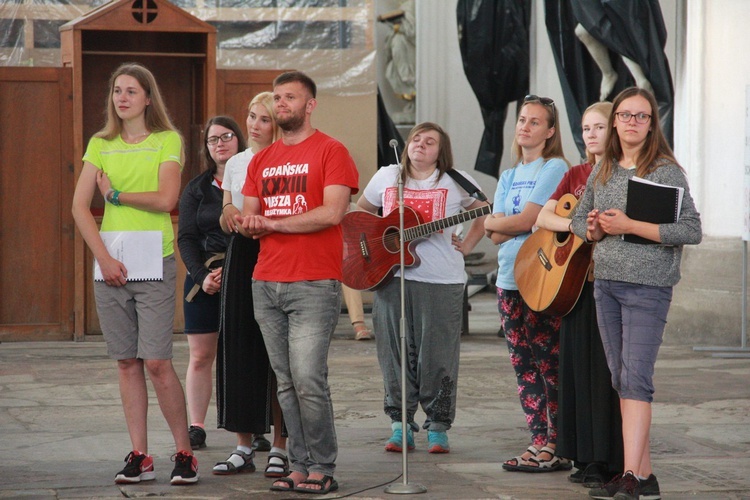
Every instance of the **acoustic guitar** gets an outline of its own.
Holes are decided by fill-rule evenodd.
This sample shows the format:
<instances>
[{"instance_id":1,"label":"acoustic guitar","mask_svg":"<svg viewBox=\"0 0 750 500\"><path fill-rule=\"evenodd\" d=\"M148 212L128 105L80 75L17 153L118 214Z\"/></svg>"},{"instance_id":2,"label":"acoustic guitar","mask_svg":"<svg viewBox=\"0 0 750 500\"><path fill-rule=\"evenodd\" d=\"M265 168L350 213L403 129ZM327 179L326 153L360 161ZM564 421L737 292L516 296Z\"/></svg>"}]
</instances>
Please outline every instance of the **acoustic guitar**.
<instances>
[{"instance_id":1,"label":"acoustic guitar","mask_svg":"<svg viewBox=\"0 0 750 500\"><path fill-rule=\"evenodd\" d=\"M346 214L341 224L343 230L344 248L343 270L344 284L351 288L359 290L374 290L387 284L394 274L400 263L400 252L401 244L399 230L399 212L397 208L386 216L380 217L365 211L351 211ZM404 239L407 245L404 249L404 263L407 267L418 264L418 258L412 253L418 239L438 231L491 213L491 205L486 205L475 209L461 212L452 216L425 223L421 214L410 207L404 205Z\"/></svg>"},{"instance_id":2,"label":"acoustic guitar","mask_svg":"<svg viewBox=\"0 0 750 500\"><path fill-rule=\"evenodd\" d=\"M592 257L593 245L585 243L581 238L569 232L557 232L539 228L529 236L519 249L514 266L514 277L520 293L529 308L535 311L555 316L563 316L570 312L578 300L587 276ZM572 194L565 194L556 204L555 214L568 218L578 201Z\"/></svg>"}]
</instances>

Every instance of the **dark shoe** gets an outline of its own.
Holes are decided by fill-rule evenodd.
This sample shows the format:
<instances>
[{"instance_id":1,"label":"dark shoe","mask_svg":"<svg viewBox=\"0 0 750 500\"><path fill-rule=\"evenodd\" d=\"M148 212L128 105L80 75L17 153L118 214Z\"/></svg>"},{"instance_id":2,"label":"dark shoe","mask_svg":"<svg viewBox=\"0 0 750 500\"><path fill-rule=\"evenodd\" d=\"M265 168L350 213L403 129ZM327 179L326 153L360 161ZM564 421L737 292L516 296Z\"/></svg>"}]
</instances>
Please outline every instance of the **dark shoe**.
<instances>
[{"instance_id":1,"label":"dark shoe","mask_svg":"<svg viewBox=\"0 0 750 500\"><path fill-rule=\"evenodd\" d=\"M252 445L252 449L256 451L263 452L267 452L271 450L271 443L266 439L264 435L260 434L261 435L256 435L253 441Z\"/></svg>"},{"instance_id":2,"label":"dark shoe","mask_svg":"<svg viewBox=\"0 0 750 500\"><path fill-rule=\"evenodd\" d=\"M190 444L192 449L200 449L206 447L206 433L204 429L200 427L196 426L190 426L189 429Z\"/></svg>"},{"instance_id":3,"label":"dark shoe","mask_svg":"<svg viewBox=\"0 0 750 500\"><path fill-rule=\"evenodd\" d=\"M589 488L600 488L610 480L612 475L608 473L605 466L599 463L590 463L584 470L583 478L581 482L584 487Z\"/></svg>"},{"instance_id":4,"label":"dark shoe","mask_svg":"<svg viewBox=\"0 0 750 500\"><path fill-rule=\"evenodd\" d=\"M640 496L640 482L636 476L631 471L627 471L622 477L620 488L613 498L616 500L639 500Z\"/></svg>"},{"instance_id":5,"label":"dark shoe","mask_svg":"<svg viewBox=\"0 0 750 500\"><path fill-rule=\"evenodd\" d=\"M619 490L621 485L622 479L622 474L618 474L610 481L599 488L592 488L589 492L589 497L595 499L606 500L614 498L614 496Z\"/></svg>"},{"instance_id":6,"label":"dark shoe","mask_svg":"<svg viewBox=\"0 0 750 500\"><path fill-rule=\"evenodd\" d=\"M141 454L136 451L131 451L125 459L126 465L124 469L117 473L115 480L115 484L126 484L137 483L148 480L154 480L155 476L152 455Z\"/></svg>"},{"instance_id":7,"label":"dark shoe","mask_svg":"<svg viewBox=\"0 0 750 500\"><path fill-rule=\"evenodd\" d=\"M257 469L253 462L254 452L247 454L238 449L231 453L229 458L225 461L216 463L212 471L214 475L231 475L243 472L253 472ZM238 466L229 460L235 455L242 459L242 464Z\"/></svg>"},{"instance_id":8,"label":"dark shoe","mask_svg":"<svg viewBox=\"0 0 750 500\"><path fill-rule=\"evenodd\" d=\"M640 488L640 500L660 500L661 498L659 486L658 481L655 475L651 474L646 480L641 481Z\"/></svg>"},{"instance_id":9,"label":"dark shoe","mask_svg":"<svg viewBox=\"0 0 750 500\"><path fill-rule=\"evenodd\" d=\"M583 483L584 475L585 471L587 467L583 464L578 464L575 472L568 476L568 481L575 484L579 484Z\"/></svg>"},{"instance_id":10,"label":"dark shoe","mask_svg":"<svg viewBox=\"0 0 750 500\"><path fill-rule=\"evenodd\" d=\"M175 467L171 475L171 485L179 485L192 484L197 482L199 478L198 473L198 466L197 459L190 453L186 451L180 451L173 456L172 459L175 463Z\"/></svg>"}]
</instances>

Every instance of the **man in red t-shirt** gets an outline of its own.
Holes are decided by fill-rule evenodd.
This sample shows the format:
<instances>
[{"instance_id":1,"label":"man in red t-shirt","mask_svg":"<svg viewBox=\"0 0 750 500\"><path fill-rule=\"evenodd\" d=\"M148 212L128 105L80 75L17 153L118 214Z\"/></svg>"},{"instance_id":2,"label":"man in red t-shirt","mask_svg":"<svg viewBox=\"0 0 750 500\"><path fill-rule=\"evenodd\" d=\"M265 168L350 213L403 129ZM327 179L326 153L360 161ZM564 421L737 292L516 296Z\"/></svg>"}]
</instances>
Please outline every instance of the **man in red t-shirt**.
<instances>
[{"instance_id":1,"label":"man in red t-shirt","mask_svg":"<svg viewBox=\"0 0 750 500\"><path fill-rule=\"evenodd\" d=\"M312 127L310 120L317 103L315 83L303 72L287 72L274 80L274 106L277 122L282 130L282 138L252 157L243 191L245 198L242 217L238 219L243 234L260 240L260 252L253 276L254 309L278 383L278 395L289 437L288 444L290 475L273 482L272 490L282 491L308 489L319 493L336 490L338 486L333 478L337 448L332 406L327 379L327 359L329 346L340 312L343 247L340 223L349 206L350 196L358 191L358 171L348 151L341 143Z\"/></svg>"}]
</instances>

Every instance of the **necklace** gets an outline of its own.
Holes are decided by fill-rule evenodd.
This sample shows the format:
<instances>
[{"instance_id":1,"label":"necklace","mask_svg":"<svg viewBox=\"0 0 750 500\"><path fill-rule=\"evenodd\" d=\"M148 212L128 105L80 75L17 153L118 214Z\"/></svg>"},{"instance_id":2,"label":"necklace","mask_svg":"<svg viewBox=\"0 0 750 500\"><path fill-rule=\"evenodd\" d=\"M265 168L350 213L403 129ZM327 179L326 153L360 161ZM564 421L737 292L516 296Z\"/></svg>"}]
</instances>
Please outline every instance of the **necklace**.
<instances>
[{"instance_id":1,"label":"necklace","mask_svg":"<svg viewBox=\"0 0 750 500\"><path fill-rule=\"evenodd\" d=\"M120 133L123 140L127 143L133 143L137 142L138 139L142 137L151 134L149 133L151 132L147 131L133 136L128 135L127 139L124 134Z\"/></svg>"}]
</instances>

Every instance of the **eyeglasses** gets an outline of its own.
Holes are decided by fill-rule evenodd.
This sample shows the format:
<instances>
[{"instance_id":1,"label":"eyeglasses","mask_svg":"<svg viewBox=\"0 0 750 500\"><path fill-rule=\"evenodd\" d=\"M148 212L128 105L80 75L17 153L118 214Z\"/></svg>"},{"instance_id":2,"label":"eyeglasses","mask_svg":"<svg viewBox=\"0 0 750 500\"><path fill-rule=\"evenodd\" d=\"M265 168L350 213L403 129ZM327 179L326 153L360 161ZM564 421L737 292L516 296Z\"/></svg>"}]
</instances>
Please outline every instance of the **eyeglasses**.
<instances>
[{"instance_id":1,"label":"eyeglasses","mask_svg":"<svg viewBox=\"0 0 750 500\"><path fill-rule=\"evenodd\" d=\"M645 124L651 119L651 115L644 113L639 113L635 114L628 112L617 112L615 114L620 122L627 123L631 121L631 118L635 117L636 124Z\"/></svg>"},{"instance_id":2,"label":"eyeglasses","mask_svg":"<svg viewBox=\"0 0 750 500\"><path fill-rule=\"evenodd\" d=\"M235 133L230 132L222 134L221 136L211 136L206 139L206 143L209 145L214 146L218 144L219 140L223 142L229 142L235 137Z\"/></svg>"},{"instance_id":3,"label":"eyeglasses","mask_svg":"<svg viewBox=\"0 0 750 500\"><path fill-rule=\"evenodd\" d=\"M550 98L546 97L542 97L535 95L528 95L524 97L523 103L525 104L531 102L538 102L542 104L551 108L553 115L553 122L556 118L556 109L554 101Z\"/></svg>"}]
</instances>

